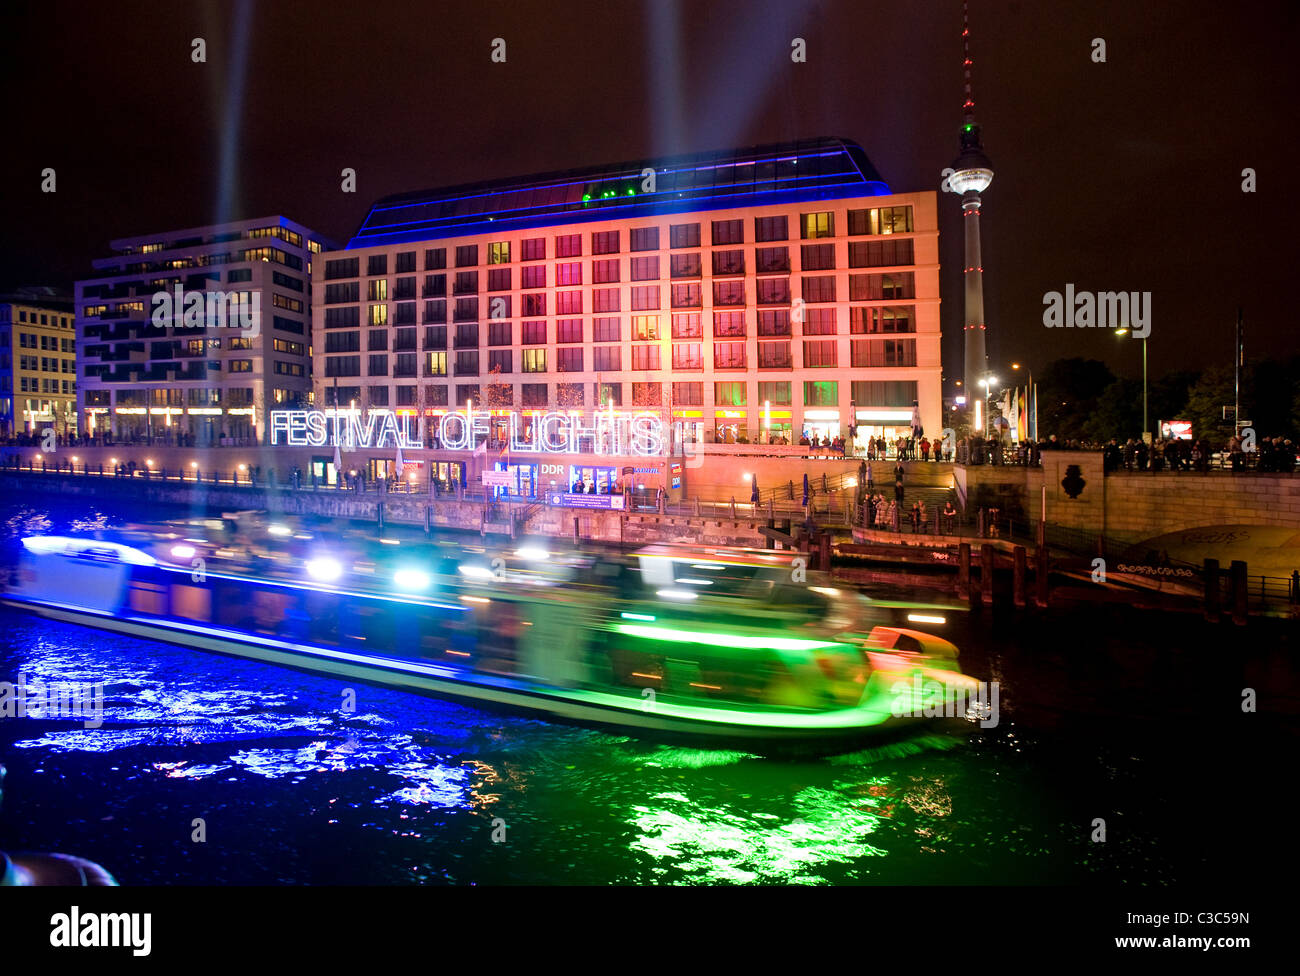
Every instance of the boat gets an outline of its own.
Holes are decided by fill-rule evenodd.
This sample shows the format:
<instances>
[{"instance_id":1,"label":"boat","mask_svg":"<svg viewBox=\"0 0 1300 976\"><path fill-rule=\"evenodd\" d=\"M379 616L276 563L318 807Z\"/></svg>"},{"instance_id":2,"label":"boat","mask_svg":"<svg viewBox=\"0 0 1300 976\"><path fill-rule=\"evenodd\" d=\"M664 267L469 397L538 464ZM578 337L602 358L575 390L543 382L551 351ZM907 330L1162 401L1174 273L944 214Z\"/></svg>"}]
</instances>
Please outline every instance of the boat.
<instances>
[{"instance_id":1,"label":"boat","mask_svg":"<svg viewBox=\"0 0 1300 976\"><path fill-rule=\"evenodd\" d=\"M199 524L172 531L138 531L120 540L74 536L28 536L2 602L44 617L357 681L376 683L490 709L647 738L765 754L842 752L945 713L934 705L973 698L980 683L959 671L956 646L941 638L898 628L870 601L803 567L799 553L656 546L630 555L547 551L544 539L495 550L429 544L357 548L273 524L244 528L245 538L263 536L252 559L227 538L208 543Z\"/></svg>"}]
</instances>

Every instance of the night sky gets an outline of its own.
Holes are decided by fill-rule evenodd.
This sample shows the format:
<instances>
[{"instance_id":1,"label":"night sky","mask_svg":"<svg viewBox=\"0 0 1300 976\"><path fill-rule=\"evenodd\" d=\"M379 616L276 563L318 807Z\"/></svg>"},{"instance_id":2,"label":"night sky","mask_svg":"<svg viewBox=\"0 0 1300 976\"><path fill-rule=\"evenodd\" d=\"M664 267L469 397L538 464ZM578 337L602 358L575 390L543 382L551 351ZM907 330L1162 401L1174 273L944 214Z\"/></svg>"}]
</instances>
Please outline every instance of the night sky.
<instances>
[{"instance_id":1,"label":"night sky","mask_svg":"<svg viewBox=\"0 0 1300 976\"><path fill-rule=\"evenodd\" d=\"M280 212L345 243L375 198L396 192L601 163L825 135L855 139L896 192L935 188L957 153L961 102L960 0L724 3L689 0L493 3L277 3L6 3L0 17L7 132L1 195L5 225L0 290L33 283L71 287L113 238ZM1152 291L1151 373L1231 363L1237 305L1245 306L1248 356L1290 356L1300 348L1287 306L1295 286L1295 156L1297 3L972 0L976 111L997 176L984 198L983 241L990 363L996 372L1014 359L1035 367L1067 355L1102 358L1121 375L1140 375L1140 350L1102 331L1048 330L1042 324L1043 294L1073 281L1077 289ZM939 195L945 358L950 378L960 362L962 231L957 197ZM341 194L339 170L357 169L358 193ZM507 63L491 63L490 44L498 36L507 41ZM807 64L790 62L793 37L807 39ZM192 64L190 41L206 39L208 63ZM57 171L57 193L39 190L44 167ZM1244 167L1256 169L1258 192L1241 192ZM1096 37L1106 40L1106 64L1090 60Z\"/></svg>"}]
</instances>

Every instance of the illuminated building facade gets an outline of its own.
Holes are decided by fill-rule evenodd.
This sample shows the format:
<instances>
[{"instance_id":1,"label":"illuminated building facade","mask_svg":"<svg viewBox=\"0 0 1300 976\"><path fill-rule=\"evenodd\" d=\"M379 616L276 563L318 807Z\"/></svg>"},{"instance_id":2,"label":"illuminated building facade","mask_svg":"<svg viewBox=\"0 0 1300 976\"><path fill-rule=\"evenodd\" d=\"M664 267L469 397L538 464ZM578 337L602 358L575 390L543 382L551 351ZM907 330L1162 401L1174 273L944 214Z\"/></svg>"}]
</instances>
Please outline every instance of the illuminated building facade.
<instances>
[{"instance_id":1,"label":"illuminated building facade","mask_svg":"<svg viewBox=\"0 0 1300 976\"><path fill-rule=\"evenodd\" d=\"M267 412L277 406L305 405L311 402L311 275L314 256L336 245L309 229L280 215L111 241L114 256L93 262L101 276L76 283L76 331L79 368L78 402L83 432L126 440L163 440L199 446L254 443L264 436Z\"/></svg>"},{"instance_id":2,"label":"illuminated building facade","mask_svg":"<svg viewBox=\"0 0 1300 976\"><path fill-rule=\"evenodd\" d=\"M72 302L54 297L44 297L35 292L0 297L0 437L29 434L52 428L61 436L77 433L75 332Z\"/></svg>"},{"instance_id":3,"label":"illuminated building facade","mask_svg":"<svg viewBox=\"0 0 1300 976\"><path fill-rule=\"evenodd\" d=\"M915 410L931 437L940 432L940 344L936 193L891 194L859 146L840 139L819 140L599 167L388 197L377 201L346 249L322 255L313 268L316 403L348 409L387 408L435 419L467 405L537 417L552 411L656 412L688 442L798 444L802 434L824 438L910 435Z\"/></svg>"}]
</instances>

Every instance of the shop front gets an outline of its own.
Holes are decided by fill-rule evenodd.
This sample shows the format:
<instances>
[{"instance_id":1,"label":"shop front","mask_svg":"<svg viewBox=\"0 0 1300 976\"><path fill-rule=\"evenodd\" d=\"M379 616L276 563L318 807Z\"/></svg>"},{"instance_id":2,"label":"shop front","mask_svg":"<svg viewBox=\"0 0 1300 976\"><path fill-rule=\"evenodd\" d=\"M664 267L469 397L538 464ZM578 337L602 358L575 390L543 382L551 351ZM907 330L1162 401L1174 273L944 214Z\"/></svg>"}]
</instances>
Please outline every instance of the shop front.
<instances>
[{"instance_id":1,"label":"shop front","mask_svg":"<svg viewBox=\"0 0 1300 976\"><path fill-rule=\"evenodd\" d=\"M913 414L910 409L870 408L858 408L855 413L856 427L854 444L856 453L867 456L869 452L869 442L883 438L886 444L886 453L878 457L895 457L897 453L897 443L900 438L909 438L913 435L911 425Z\"/></svg>"},{"instance_id":2,"label":"shop front","mask_svg":"<svg viewBox=\"0 0 1300 976\"><path fill-rule=\"evenodd\" d=\"M762 425L757 443L781 446L787 446L794 443L792 420L792 412L788 409L776 409L765 406L761 414L761 421Z\"/></svg>"},{"instance_id":3,"label":"shop front","mask_svg":"<svg viewBox=\"0 0 1300 976\"><path fill-rule=\"evenodd\" d=\"M802 435L810 440L825 443L833 440L841 435L841 421L839 411L826 409L805 409L803 416Z\"/></svg>"}]
</instances>

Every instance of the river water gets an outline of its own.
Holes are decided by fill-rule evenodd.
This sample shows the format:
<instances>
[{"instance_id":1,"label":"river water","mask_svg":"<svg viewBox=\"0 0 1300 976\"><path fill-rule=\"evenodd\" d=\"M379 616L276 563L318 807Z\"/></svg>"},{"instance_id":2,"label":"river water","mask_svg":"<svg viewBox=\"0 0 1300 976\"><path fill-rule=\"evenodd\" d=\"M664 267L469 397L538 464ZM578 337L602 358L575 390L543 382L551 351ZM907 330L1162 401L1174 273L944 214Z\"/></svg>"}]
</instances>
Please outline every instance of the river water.
<instances>
[{"instance_id":1,"label":"river water","mask_svg":"<svg viewBox=\"0 0 1300 976\"><path fill-rule=\"evenodd\" d=\"M743 754L663 746L603 733L505 717L398 691L358 686L355 712L344 713L341 681L96 631L0 608L0 680L105 682L104 725L89 729L76 719L0 718L0 759L9 770L0 817L0 849L58 851L98 860L125 884L534 883L621 884L1145 884L1247 882L1265 870L1287 806L1300 703L1295 625L1276 620L1211 626L1198 618L1126 611L956 614L946 634L960 646L964 671L999 684L1000 720L996 728L935 733L851 755L805 761L775 761ZM0 532L61 531L100 517L111 525L131 513L0 495ZM1257 710L1242 710L1244 688L1255 690Z\"/></svg>"}]
</instances>

